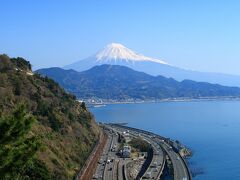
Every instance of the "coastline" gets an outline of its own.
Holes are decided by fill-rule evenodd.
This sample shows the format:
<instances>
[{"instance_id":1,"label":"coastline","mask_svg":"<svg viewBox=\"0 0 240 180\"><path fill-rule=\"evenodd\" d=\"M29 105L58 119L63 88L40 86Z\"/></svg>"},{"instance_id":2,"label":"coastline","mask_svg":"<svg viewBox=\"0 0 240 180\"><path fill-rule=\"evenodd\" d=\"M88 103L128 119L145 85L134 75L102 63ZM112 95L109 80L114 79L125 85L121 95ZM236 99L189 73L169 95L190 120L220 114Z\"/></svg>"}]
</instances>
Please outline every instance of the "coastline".
<instances>
[{"instance_id":1,"label":"coastline","mask_svg":"<svg viewBox=\"0 0 240 180\"><path fill-rule=\"evenodd\" d=\"M234 157L227 154L231 153L236 154L240 145L236 143L239 136L239 130L240 122L239 120L240 112L236 111L233 116L233 111L239 109L240 105L240 101L235 101L236 99L230 99L230 101L223 101L220 99L215 99L214 101L194 102L181 102L177 103L173 102L167 103L144 104L112 105L100 108L93 108L89 109L94 113L95 117L103 122L129 122L128 126L135 127L159 134L165 137L169 137L174 140L178 140L189 149L191 150L192 156L186 158L186 162L188 163L192 173L193 179L219 179L222 177L229 177L232 179L236 179L238 170L237 166L239 162ZM222 167L227 168L231 168L234 173L222 172L216 172L217 169ZM228 132L232 138L228 138L221 132ZM214 157L219 157L219 165L214 162ZM124 114L124 112L128 112L129 107L134 116L128 115L128 113ZM154 113L153 117L148 119L150 113ZM233 163L228 165L229 159L230 157ZM173 111L178 111L179 113L174 114ZM181 124L177 124L181 120L183 120ZM230 147L236 147L231 151ZM217 139L221 139L221 141L214 141ZM211 142L212 147L208 147ZM222 147L223 142L226 146ZM159 121L160 117L163 121ZM217 150L222 148L222 151Z\"/></svg>"},{"instance_id":2,"label":"coastline","mask_svg":"<svg viewBox=\"0 0 240 180\"><path fill-rule=\"evenodd\" d=\"M137 104L152 103L156 103L173 102L187 102L212 101L240 101L240 97L233 97L227 96L229 97L211 97L193 98L172 98L156 100L139 100L125 101L109 100L107 101L101 100L101 102L90 102L87 100L77 100L81 102L84 101L88 106L89 107L102 107L107 105L118 104Z\"/></svg>"}]
</instances>

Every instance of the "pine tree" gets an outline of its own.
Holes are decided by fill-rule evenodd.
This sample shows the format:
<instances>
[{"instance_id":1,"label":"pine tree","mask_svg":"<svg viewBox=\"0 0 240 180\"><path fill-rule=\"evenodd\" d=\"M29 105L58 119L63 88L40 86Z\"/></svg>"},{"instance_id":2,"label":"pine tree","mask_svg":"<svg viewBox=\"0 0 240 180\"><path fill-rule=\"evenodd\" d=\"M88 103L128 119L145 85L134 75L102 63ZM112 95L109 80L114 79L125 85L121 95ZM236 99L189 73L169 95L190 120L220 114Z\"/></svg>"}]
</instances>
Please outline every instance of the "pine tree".
<instances>
[{"instance_id":1,"label":"pine tree","mask_svg":"<svg viewBox=\"0 0 240 180\"><path fill-rule=\"evenodd\" d=\"M30 134L31 127L36 121L34 117L26 113L26 109L24 105L20 105L13 113L11 116L5 117L0 117L0 177L4 179L25 179L24 174L28 167L32 162L36 153L40 147L40 142L38 138Z\"/></svg>"}]
</instances>

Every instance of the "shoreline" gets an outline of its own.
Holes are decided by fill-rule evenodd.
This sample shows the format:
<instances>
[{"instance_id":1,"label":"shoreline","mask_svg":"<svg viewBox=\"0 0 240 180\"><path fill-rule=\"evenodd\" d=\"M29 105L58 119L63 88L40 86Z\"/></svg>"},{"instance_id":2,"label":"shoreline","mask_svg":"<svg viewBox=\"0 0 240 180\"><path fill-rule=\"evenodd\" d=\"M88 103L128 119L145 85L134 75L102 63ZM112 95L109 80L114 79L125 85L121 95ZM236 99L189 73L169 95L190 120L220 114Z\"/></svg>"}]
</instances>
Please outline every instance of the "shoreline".
<instances>
[{"instance_id":1,"label":"shoreline","mask_svg":"<svg viewBox=\"0 0 240 180\"><path fill-rule=\"evenodd\" d=\"M211 177L217 179L221 176L227 175L233 179L237 177L233 174L231 174L220 172L220 176L213 170L219 167L216 163L210 163L215 159L211 156L224 156L218 160L223 164L228 163L228 150L232 145L237 148L231 152L236 153L239 146L236 143L238 136L236 124L239 120L239 111L231 118L228 117L232 112L232 110L238 109L240 103L239 99L231 99L228 101L223 101L220 99L216 99L212 102L192 102L188 103L183 102L177 103L172 102L168 103L133 105L111 105L100 108L93 108L91 109L99 120L106 122L129 122L128 126L137 127L141 129L151 130L157 134L163 135L172 139L178 140L189 149L191 150L192 156L186 158L186 162L188 162L192 173L192 176L198 179L207 179ZM164 127L160 127L161 121L153 120L145 121L147 113L152 107L155 109L152 111L157 113L156 118L161 118L161 114L157 107L168 107L164 118L165 123ZM141 109L145 109L144 113L136 116L136 120L130 122L131 117L128 118L128 114L124 115L120 118L109 119L107 115L112 111L116 111L119 115L128 110L129 107L133 113L143 110ZM186 124L179 128L176 124L180 121L175 120L176 115L170 116L172 111L179 110L181 110L182 118ZM220 151L215 152L210 149L206 148L211 142L215 142L213 148L222 149L222 143L210 140L209 138L216 139L220 138L225 143L229 143ZM233 159L233 164L229 165L235 174L237 171L237 160ZM225 135L220 132L226 132L227 130L232 139L225 139ZM200 112L205 112L206 109L207 111L203 119ZM168 130L166 128L171 126L175 131ZM194 140L189 135L190 132L193 133ZM192 112L193 108L197 110L194 114ZM197 122L191 125L189 122L193 122L193 120ZM143 124L138 125L138 120ZM189 133L187 129L192 129ZM202 106L204 108L198 111ZM169 107L173 107L173 109L169 109ZM219 110L219 114L215 115ZM234 158L233 156L229 156L230 158ZM208 125L212 123L211 127ZM214 111L214 114L210 113ZM115 114L109 114L114 116ZM218 122L216 123L211 122Z\"/></svg>"},{"instance_id":2,"label":"shoreline","mask_svg":"<svg viewBox=\"0 0 240 180\"><path fill-rule=\"evenodd\" d=\"M86 101L83 101L90 107L102 107L107 105L122 104L137 104L152 103L156 103L173 102L193 102L216 101L240 101L240 97L215 97L209 98L211 97L208 97L204 98L187 98L171 99L153 100L134 101L106 101L90 103Z\"/></svg>"}]
</instances>

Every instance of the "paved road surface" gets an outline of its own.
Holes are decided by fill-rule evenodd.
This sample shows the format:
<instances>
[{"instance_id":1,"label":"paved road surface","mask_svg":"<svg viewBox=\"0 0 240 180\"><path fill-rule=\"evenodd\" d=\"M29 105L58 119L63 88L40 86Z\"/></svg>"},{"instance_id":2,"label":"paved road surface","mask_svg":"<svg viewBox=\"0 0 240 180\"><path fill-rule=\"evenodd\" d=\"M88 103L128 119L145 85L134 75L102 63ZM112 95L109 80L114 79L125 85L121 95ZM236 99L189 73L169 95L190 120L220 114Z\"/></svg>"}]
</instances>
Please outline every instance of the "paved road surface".
<instances>
[{"instance_id":1,"label":"paved road surface","mask_svg":"<svg viewBox=\"0 0 240 180\"><path fill-rule=\"evenodd\" d=\"M118 157L116 155L116 151L113 151L113 148L118 146L118 136L114 133L111 134L112 138L110 145L109 151L108 152L107 159L104 171L104 180L111 180L116 179L117 170L115 166L116 163L115 163L118 159Z\"/></svg>"},{"instance_id":2,"label":"paved road surface","mask_svg":"<svg viewBox=\"0 0 240 180\"><path fill-rule=\"evenodd\" d=\"M115 146L117 151L119 145L118 141L118 137L116 132L120 132L129 131L129 136L136 137L141 137L152 145L154 153L153 158L150 165L145 173L143 177L147 179L147 172L151 172L151 179L159 179L163 169L165 162L165 151L172 162L174 171L174 180L190 180L189 173L187 168L183 160L178 153L176 153L168 143L164 141L161 137L148 132L144 131L123 126L117 126L113 125L113 126L106 125L107 128L112 129L109 131L107 131L109 137L103 151L100 162L97 167L94 177L96 178L94 179L113 180L117 179L122 180L124 179L123 165L124 167L132 159L124 159L117 157L116 152L111 150Z\"/></svg>"},{"instance_id":3,"label":"paved road surface","mask_svg":"<svg viewBox=\"0 0 240 180\"><path fill-rule=\"evenodd\" d=\"M135 133L136 135L140 135L139 134L143 137L153 145L156 146L156 143L162 147L167 153L169 157L173 164L174 172L174 179L177 180L190 180L191 178L190 176L189 178L189 173L185 164L179 154L172 150L171 146L165 142L161 138L156 136L151 133L144 133L143 131L139 130L134 130L131 128L126 127L122 127L116 126L118 127L113 126L116 128L122 129L126 131L126 130L130 130L132 132L130 133ZM160 154L162 154L162 152L160 149ZM147 172L149 172L150 166L148 170Z\"/></svg>"},{"instance_id":4,"label":"paved road surface","mask_svg":"<svg viewBox=\"0 0 240 180\"><path fill-rule=\"evenodd\" d=\"M104 175L105 166L107 161L108 155L107 155L109 151L111 145L112 139L113 138L112 135L111 136L108 132L108 137L109 137L104 148L103 153L99 160L98 165L96 169L96 171L94 177L96 179L103 179Z\"/></svg>"},{"instance_id":5,"label":"paved road surface","mask_svg":"<svg viewBox=\"0 0 240 180\"><path fill-rule=\"evenodd\" d=\"M189 179L188 176L187 168L186 168L184 163L180 157L180 155L176 153L170 148L169 147L166 143L162 143L162 147L166 150L169 157L172 162L174 171L174 179L179 180L177 179L181 180L185 180Z\"/></svg>"}]
</instances>

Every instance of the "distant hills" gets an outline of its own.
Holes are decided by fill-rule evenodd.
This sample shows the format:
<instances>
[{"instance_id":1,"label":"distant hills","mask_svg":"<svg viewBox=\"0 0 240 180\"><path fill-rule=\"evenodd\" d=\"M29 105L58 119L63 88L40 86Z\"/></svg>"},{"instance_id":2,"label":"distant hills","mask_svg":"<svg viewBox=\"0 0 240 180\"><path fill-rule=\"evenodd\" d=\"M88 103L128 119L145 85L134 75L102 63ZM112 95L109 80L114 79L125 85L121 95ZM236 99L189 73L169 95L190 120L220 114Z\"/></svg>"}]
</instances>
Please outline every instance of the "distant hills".
<instances>
[{"instance_id":1,"label":"distant hills","mask_svg":"<svg viewBox=\"0 0 240 180\"><path fill-rule=\"evenodd\" d=\"M218 97L240 96L240 88L234 87L228 87L215 84L186 80L179 82L171 78L166 78L162 76L152 76L145 73L136 71L124 66L114 65L99 65L101 66L96 66L86 71L80 72L73 70L66 70L58 68L39 69L37 72L45 76L52 78L68 91L74 94L81 99L101 99L107 101L119 101L152 100L156 100L180 98L195 98Z\"/></svg>"},{"instance_id":2,"label":"distant hills","mask_svg":"<svg viewBox=\"0 0 240 180\"><path fill-rule=\"evenodd\" d=\"M99 137L100 130L91 113L86 109L85 105L76 101L76 97L65 92L58 84L48 77L43 77L38 74L33 74L31 68L31 64L22 58L10 58L5 55L0 55L0 163L0 179L35 179L48 180L53 179L66 180L73 179L76 174L83 165L94 147Z\"/></svg>"},{"instance_id":3,"label":"distant hills","mask_svg":"<svg viewBox=\"0 0 240 180\"><path fill-rule=\"evenodd\" d=\"M150 75L156 76L159 75L170 78L173 78L179 81L186 80L184 79L189 79L200 82L204 82L215 83L228 86L236 86L240 87L240 76L217 73L200 72L186 69L177 67L173 65L171 65L164 61L158 59L145 56L135 52L120 44L116 43L111 43L101 50L95 54L85 59L81 60L69 65L65 66L64 69L71 69L75 70L79 72L87 70L95 66L104 64L125 66L137 71L144 72Z\"/></svg>"}]
</instances>

